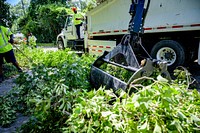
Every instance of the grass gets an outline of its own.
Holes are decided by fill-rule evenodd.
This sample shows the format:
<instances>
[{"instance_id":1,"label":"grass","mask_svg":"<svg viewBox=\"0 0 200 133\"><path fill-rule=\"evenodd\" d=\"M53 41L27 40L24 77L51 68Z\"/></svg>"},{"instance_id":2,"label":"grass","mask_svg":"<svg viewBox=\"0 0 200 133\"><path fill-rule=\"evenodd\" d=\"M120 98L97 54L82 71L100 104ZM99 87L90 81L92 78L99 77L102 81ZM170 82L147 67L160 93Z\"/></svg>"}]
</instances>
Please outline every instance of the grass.
<instances>
[{"instance_id":1,"label":"grass","mask_svg":"<svg viewBox=\"0 0 200 133\"><path fill-rule=\"evenodd\" d=\"M55 44L53 43L37 43L37 47L38 46L51 47L55 47Z\"/></svg>"}]
</instances>

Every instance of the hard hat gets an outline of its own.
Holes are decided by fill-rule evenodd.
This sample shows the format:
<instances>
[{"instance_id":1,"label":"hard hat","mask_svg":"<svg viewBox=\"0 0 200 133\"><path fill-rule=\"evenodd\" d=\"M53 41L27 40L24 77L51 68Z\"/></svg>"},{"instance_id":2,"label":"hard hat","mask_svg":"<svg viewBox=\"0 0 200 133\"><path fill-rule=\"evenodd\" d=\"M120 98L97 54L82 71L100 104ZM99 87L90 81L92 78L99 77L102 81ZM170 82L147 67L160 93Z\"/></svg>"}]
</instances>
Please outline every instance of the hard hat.
<instances>
[{"instance_id":1,"label":"hard hat","mask_svg":"<svg viewBox=\"0 0 200 133\"><path fill-rule=\"evenodd\" d=\"M70 8L74 11L77 11L77 8L75 7Z\"/></svg>"}]
</instances>

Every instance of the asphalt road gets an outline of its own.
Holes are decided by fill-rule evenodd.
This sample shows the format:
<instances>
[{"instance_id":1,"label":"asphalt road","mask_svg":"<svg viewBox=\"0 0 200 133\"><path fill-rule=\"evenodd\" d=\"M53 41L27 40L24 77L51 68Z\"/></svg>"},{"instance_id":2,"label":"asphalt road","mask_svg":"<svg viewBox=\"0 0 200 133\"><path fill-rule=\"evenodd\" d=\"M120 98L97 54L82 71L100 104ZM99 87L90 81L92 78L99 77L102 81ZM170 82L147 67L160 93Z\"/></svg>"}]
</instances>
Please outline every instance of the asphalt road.
<instances>
[{"instance_id":1,"label":"asphalt road","mask_svg":"<svg viewBox=\"0 0 200 133\"><path fill-rule=\"evenodd\" d=\"M59 49L56 47L40 47L45 49L43 50L45 51L57 51Z\"/></svg>"}]
</instances>

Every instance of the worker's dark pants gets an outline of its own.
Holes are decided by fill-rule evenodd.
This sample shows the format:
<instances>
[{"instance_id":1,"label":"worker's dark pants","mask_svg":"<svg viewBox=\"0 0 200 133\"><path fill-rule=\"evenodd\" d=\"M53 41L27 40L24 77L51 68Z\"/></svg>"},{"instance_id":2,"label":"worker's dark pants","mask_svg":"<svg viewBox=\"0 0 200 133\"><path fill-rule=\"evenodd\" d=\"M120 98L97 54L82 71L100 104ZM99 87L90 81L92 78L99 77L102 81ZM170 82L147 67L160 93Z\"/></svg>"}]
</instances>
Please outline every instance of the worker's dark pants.
<instances>
[{"instance_id":1,"label":"worker's dark pants","mask_svg":"<svg viewBox=\"0 0 200 133\"><path fill-rule=\"evenodd\" d=\"M5 58L6 62L9 63L11 62L14 63L16 62L16 60L13 49L5 53L0 53L0 65L2 65L4 63L3 58Z\"/></svg>"},{"instance_id":2,"label":"worker's dark pants","mask_svg":"<svg viewBox=\"0 0 200 133\"><path fill-rule=\"evenodd\" d=\"M80 37L80 28L82 25L82 23L78 25L75 25L76 29L76 34L77 32L78 39L82 39Z\"/></svg>"}]
</instances>

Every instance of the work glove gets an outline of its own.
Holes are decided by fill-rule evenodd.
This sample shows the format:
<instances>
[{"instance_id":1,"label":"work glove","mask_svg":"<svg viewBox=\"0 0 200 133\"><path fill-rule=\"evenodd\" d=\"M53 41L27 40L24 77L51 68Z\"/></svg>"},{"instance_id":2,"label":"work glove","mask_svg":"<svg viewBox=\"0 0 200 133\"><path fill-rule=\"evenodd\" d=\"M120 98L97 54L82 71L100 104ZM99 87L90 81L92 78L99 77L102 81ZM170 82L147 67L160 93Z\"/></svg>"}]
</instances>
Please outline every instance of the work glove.
<instances>
[{"instance_id":1,"label":"work glove","mask_svg":"<svg viewBox=\"0 0 200 133\"><path fill-rule=\"evenodd\" d=\"M11 35L10 36L10 40L8 42L12 44L14 44L13 34Z\"/></svg>"}]
</instances>

